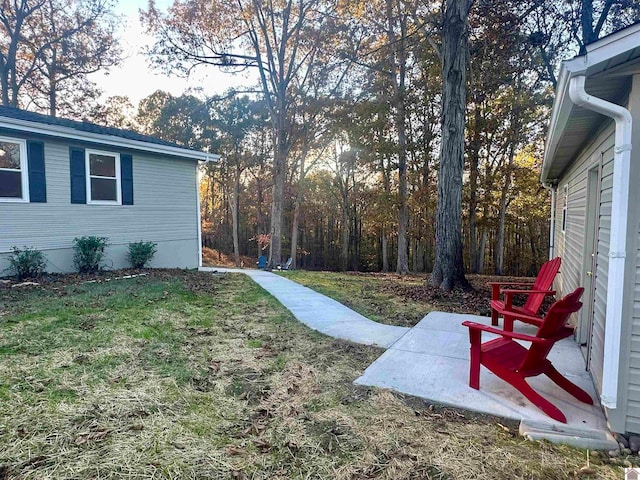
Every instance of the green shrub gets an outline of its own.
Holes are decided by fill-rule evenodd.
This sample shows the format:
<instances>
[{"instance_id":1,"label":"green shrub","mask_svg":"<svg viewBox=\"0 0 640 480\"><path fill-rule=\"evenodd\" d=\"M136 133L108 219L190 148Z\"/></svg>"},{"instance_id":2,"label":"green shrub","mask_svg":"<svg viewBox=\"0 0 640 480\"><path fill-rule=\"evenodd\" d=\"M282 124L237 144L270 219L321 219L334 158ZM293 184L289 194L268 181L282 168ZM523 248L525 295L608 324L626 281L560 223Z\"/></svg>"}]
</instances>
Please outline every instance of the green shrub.
<instances>
[{"instance_id":1,"label":"green shrub","mask_svg":"<svg viewBox=\"0 0 640 480\"><path fill-rule=\"evenodd\" d=\"M144 268L147 263L151 261L157 250L157 244L153 242L147 242L142 241L138 242L129 243L128 259L132 267L136 269Z\"/></svg>"},{"instance_id":2,"label":"green shrub","mask_svg":"<svg viewBox=\"0 0 640 480\"><path fill-rule=\"evenodd\" d=\"M104 257L104 251L108 244L108 237L88 236L84 236L74 239L74 263L77 269L81 273L94 273L99 271L102 267L101 263Z\"/></svg>"},{"instance_id":3,"label":"green shrub","mask_svg":"<svg viewBox=\"0 0 640 480\"><path fill-rule=\"evenodd\" d=\"M44 272L47 260L45 255L40 251L33 248L25 247L22 250L14 246L9 257L11 268L19 279L32 278L37 278Z\"/></svg>"}]
</instances>

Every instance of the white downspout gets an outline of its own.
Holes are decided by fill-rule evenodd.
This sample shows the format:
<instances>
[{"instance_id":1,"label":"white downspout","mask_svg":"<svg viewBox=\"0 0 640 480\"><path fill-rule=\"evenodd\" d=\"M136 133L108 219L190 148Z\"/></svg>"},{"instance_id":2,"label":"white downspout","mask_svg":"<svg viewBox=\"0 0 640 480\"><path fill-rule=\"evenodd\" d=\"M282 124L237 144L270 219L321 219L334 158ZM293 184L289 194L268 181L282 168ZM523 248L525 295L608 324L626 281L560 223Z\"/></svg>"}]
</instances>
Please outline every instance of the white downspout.
<instances>
[{"instance_id":1,"label":"white downspout","mask_svg":"<svg viewBox=\"0 0 640 480\"><path fill-rule=\"evenodd\" d=\"M201 268L203 266L202 257L202 236L201 213L200 186L200 162L196 162L196 187L197 209L197 230L198 252L198 268Z\"/></svg>"},{"instance_id":2,"label":"white downspout","mask_svg":"<svg viewBox=\"0 0 640 480\"><path fill-rule=\"evenodd\" d=\"M578 75L570 79L569 94L573 103L584 108L600 113L615 120L615 140L610 242L607 292L606 315L601 402L603 406L614 410L617 406L617 398L622 319L622 310L626 256L626 241L628 210L632 117L628 110L620 106L590 95L585 90L585 75Z\"/></svg>"},{"instance_id":3,"label":"white downspout","mask_svg":"<svg viewBox=\"0 0 640 480\"><path fill-rule=\"evenodd\" d=\"M542 183L544 188L550 191L551 195L551 212L550 219L549 254L549 260L553 259L554 257L555 232L556 202L557 186L550 184Z\"/></svg>"}]
</instances>

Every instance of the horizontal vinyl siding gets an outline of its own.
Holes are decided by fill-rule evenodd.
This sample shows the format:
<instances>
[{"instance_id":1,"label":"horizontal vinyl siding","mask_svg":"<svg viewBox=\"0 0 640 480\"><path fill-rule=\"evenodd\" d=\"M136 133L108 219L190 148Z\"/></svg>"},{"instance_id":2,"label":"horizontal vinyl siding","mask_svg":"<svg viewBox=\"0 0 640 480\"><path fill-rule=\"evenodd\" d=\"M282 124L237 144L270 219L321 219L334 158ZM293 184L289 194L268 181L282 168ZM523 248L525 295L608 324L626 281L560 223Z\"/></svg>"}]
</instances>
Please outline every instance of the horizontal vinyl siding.
<instances>
[{"instance_id":1,"label":"horizontal vinyl siding","mask_svg":"<svg viewBox=\"0 0 640 480\"><path fill-rule=\"evenodd\" d=\"M0 203L0 255L9 251L12 246L31 246L45 251L59 251L71 248L74 237L85 235L95 235L108 237L114 251L118 251L118 258L112 260L114 267L124 266L123 250L115 247L141 240L159 243L158 258L162 259L163 266L197 267L197 202L196 179L197 166L195 161L166 158L137 153L133 153L134 206L70 204L69 143L46 141L45 148L47 203ZM68 263L68 255L60 253L61 262ZM68 270L71 266L67 264L57 266L63 270ZM0 258L0 270L4 269Z\"/></svg>"},{"instance_id":2,"label":"horizontal vinyl siding","mask_svg":"<svg viewBox=\"0 0 640 480\"><path fill-rule=\"evenodd\" d=\"M610 121L597 136L594 141L580 156L563 176L558 179L557 189L554 251L554 255L562 257L562 265L559 273L554 283L554 287L558 294L558 298L567 294L584 285L584 275L586 232L587 201L588 179L589 170L599 163L601 151L612 151L614 143L614 124ZM564 202L564 188L566 184L569 188L566 231L562 233L562 218ZM579 319L580 312L571 316L570 324L577 325ZM604 220L604 225L610 225L610 206L609 210ZM608 236L606 241L608 245Z\"/></svg>"},{"instance_id":3,"label":"horizontal vinyl siding","mask_svg":"<svg viewBox=\"0 0 640 480\"><path fill-rule=\"evenodd\" d=\"M565 248L562 263L564 294L571 292L581 284L581 278L583 259L583 249L585 241L585 220L587 189L587 170L583 169L579 174L569 180L568 185L568 191L567 216L566 229L564 234Z\"/></svg>"},{"instance_id":4,"label":"horizontal vinyl siding","mask_svg":"<svg viewBox=\"0 0 640 480\"><path fill-rule=\"evenodd\" d=\"M635 253L635 258L636 271L633 296L634 300L633 308L631 348L629 359L629 369L628 392L627 397L629 408L627 411L626 424L626 430L630 432L640 433L640 241L639 247ZM640 230L637 235L640 239ZM630 409L633 404L634 408Z\"/></svg>"},{"instance_id":5,"label":"horizontal vinyl siding","mask_svg":"<svg viewBox=\"0 0 640 480\"><path fill-rule=\"evenodd\" d=\"M613 122L607 122L591 144L586 148L563 176L558 179L556 209L555 255L562 257L562 267L555 283L556 290L562 295L566 295L580 286L584 286L585 261L586 227L588 178L589 170L599 164L601 153L603 157L603 167L600 197L600 216L598 221L597 267L595 273L595 300L593 306L585 304L583 308L594 308L594 324L591 341L591 362L590 369L598 390L601 390L602 364L602 354L604 334L609 244L609 233L611 221L611 194L613 163L614 129ZM562 233L562 209L564 205L564 187L569 184L569 197L567 213L567 230ZM571 321L574 325L578 323L579 313L573 315Z\"/></svg>"}]
</instances>

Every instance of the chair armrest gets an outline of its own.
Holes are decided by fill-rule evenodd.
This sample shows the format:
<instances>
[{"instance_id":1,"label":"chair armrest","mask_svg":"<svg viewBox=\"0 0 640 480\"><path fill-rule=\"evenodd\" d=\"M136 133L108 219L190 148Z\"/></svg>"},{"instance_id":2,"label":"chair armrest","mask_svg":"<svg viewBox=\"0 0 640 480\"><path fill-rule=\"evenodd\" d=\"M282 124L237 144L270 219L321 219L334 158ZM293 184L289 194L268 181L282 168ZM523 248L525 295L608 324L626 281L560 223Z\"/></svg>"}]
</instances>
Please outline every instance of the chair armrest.
<instances>
[{"instance_id":1,"label":"chair armrest","mask_svg":"<svg viewBox=\"0 0 640 480\"><path fill-rule=\"evenodd\" d=\"M555 295L557 291L549 290L521 290L507 289L503 289L505 290L501 290L501 293L510 295L521 294L534 294Z\"/></svg>"},{"instance_id":2,"label":"chair armrest","mask_svg":"<svg viewBox=\"0 0 640 480\"><path fill-rule=\"evenodd\" d=\"M474 322L469 321L465 321L461 324L467 327L471 330L482 331L499 335L504 337L536 343L540 343L545 341L545 339L525 334L514 332L505 331L497 328Z\"/></svg>"},{"instance_id":3,"label":"chair armrest","mask_svg":"<svg viewBox=\"0 0 640 480\"><path fill-rule=\"evenodd\" d=\"M507 285L512 286L531 286L535 283L531 282L486 282L492 289L492 300L499 300L501 286Z\"/></svg>"}]
</instances>

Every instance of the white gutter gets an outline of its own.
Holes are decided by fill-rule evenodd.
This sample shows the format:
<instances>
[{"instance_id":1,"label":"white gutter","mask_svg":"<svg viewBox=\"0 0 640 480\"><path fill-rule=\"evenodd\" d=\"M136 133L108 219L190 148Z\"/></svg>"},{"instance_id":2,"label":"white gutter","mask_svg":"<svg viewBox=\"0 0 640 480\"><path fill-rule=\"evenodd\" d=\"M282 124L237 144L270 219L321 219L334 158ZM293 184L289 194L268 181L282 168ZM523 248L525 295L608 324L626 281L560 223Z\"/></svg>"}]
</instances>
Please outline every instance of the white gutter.
<instances>
[{"instance_id":1,"label":"white gutter","mask_svg":"<svg viewBox=\"0 0 640 480\"><path fill-rule=\"evenodd\" d=\"M617 397L621 343L622 310L626 256L626 241L628 210L632 117L628 110L620 106L590 95L585 90L585 75L581 74L571 78L569 89L570 98L575 105L600 113L615 120L615 138L610 240L606 309L606 317L601 399L602 405L610 409L617 408Z\"/></svg>"},{"instance_id":2,"label":"white gutter","mask_svg":"<svg viewBox=\"0 0 640 480\"><path fill-rule=\"evenodd\" d=\"M550 222L549 245L549 260L554 258L555 229L556 206L556 202L557 186L550 184L542 183L544 188L550 191L551 195L551 209Z\"/></svg>"},{"instance_id":3,"label":"white gutter","mask_svg":"<svg viewBox=\"0 0 640 480\"><path fill-rule=\"evenodd\" d=\"M47 124L8 117L0 117L0 128L4 128L14 130L43 135L54 136L97 144L128 148L167 155L174 156L207 162L219 160L220 156L216 154L212 154L194 150L169 145L155 144L140 140L134 140L112 135L88 132L65 126Z\"/></svg>"}]
</instances>

